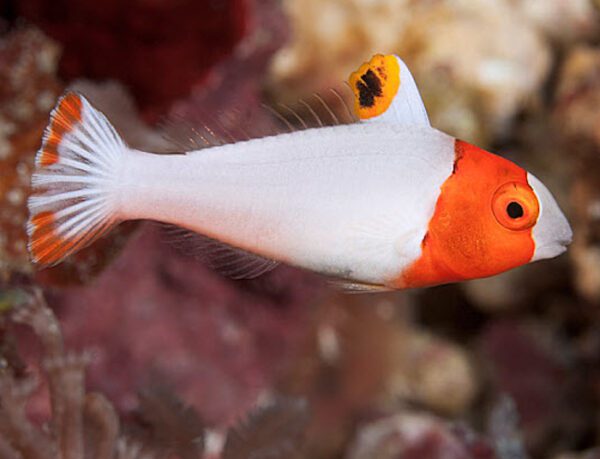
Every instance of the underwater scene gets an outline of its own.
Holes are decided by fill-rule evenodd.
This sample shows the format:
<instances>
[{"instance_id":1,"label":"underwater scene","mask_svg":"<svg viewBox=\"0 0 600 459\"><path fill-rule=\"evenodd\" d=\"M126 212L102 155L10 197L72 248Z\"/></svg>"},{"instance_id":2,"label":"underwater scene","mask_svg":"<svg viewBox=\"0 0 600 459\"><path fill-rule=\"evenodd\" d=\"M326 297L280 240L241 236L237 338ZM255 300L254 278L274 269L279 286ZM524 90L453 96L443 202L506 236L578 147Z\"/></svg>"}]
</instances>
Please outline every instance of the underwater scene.
<instances>
[{"instance_id":1,"label":"underwater scene","mask_svg":"<svg viewBox=\"0 0 600 459\"><path fill-rule=\"evenodd\" d=\"M600 0L0 0L0 459L278 459L600 459Z\"/></svg>"}]
</instances>

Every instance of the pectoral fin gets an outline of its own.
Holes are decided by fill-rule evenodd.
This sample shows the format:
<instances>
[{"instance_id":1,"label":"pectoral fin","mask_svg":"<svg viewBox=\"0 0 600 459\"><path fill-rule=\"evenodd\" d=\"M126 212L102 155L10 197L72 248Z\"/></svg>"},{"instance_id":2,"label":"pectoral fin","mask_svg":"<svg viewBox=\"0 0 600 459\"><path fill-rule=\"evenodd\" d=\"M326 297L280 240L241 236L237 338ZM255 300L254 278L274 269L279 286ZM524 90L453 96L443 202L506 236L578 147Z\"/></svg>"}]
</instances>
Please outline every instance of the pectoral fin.
<instances>
[{"instance_id":1,"label":"pectoral fin","mask_svg":"<svg viewBox=\"0 0 600 459\"><path fill-rule=\"evenodd\" d=\"M392 291L395 289L385 286L381 285L364 283L360 282L356 282L341 280L334 279L329 281L332 286L339 289L343 292L349 294L374 293L379 293Z\"/></svg>"}]
</instances>

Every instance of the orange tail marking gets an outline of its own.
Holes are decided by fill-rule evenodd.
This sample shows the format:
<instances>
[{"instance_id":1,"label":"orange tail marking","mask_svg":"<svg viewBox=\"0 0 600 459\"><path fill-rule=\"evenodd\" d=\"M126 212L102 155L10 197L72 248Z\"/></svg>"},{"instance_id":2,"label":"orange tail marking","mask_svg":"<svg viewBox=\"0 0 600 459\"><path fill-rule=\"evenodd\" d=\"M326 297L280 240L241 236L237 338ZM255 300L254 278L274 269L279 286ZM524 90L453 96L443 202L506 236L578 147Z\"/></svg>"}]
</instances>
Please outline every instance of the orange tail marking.
<instances>
[{"instance_id":1,"label":"orange tail marking","mask_svg":"<svg viewBox=\"0 0 600 459\"><path fill-rule=\"evenodd\" d=\"M82 102L80 97L74 93L67 93L60 101L52 115L51 119L41 150L39 160L39 164L44 167L52 165L58 162L59 157L58 148L65 134L71 132L76 124L82 121Z\"/></svg>"},{"instance_id":2,"label":"orange tail marking","mask_svg":"<svg viewBox=\"0 0 600 459\"><path fill-rule=\"evenodd\" d=\"M57 234L56 227L56 220L54 212L46 211L38 214L32 217L31 222L33 229L30 238L31 242L30 247L30 252L35 263L52 264L63 258L65 252L68 248L68 244L65 245L65 241Z\"/></svg>"}]
</instances>

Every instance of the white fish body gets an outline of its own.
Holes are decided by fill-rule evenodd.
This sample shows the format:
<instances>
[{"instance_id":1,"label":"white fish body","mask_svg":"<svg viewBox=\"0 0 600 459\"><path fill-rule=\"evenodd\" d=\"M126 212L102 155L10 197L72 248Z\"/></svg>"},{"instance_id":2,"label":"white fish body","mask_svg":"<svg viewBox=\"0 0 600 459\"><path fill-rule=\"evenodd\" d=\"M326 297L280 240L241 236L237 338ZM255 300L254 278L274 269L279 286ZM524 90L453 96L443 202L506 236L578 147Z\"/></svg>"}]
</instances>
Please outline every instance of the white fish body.
<instances>
[{"instance_id":1,"label":"white fish body","mask_svg":"<svg viewBox=\"0 0 600 459\"><path fill-rule=\"evenodd\" d=\"M387 124L359 124L302 131L211 148L182 155L151 155L139 152L125 154L118 193L119 213L123 219L149 219L172 223L266 257L328 274L370 283L378 283L396 276L419 256L421 243L442 184L451 173L454 159L454 139L429 127L410 128Z\"/></svg>"}]
</instances>

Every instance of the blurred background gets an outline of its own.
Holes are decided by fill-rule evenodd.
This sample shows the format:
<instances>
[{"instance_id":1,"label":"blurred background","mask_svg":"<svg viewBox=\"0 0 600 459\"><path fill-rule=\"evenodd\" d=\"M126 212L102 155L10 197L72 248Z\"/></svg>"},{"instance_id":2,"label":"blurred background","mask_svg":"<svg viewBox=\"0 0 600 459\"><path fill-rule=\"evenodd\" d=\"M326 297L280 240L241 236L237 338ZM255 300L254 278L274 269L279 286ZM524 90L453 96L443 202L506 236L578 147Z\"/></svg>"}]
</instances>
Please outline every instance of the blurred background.
<instances>
[{"instance_id":1,"label":"blurred background","mask_svg":"<svg viewBox=\"0 0 600 459\"><path fill-rule=\"evenodd\" d=\"M292 425L291 433L275 428L245 432L246 448L223 457L290 457L290 448L303 458L508 458L600 459L600 3L596 0L21 0L0 0L0 307L9 312L35 289L41 289L51 310L58 316L66 348L92 357L76 360L85 371L87 390L102 394L121 418L120 429L157 457L198 457L213 454L232 442L228 429L258 407L270 404L284 413L273 425ZM530 265L493 278L415 291L362 295L342 295L317 276L284 266L254 281L231 281L166 245L160 228L151 223L127 224L58 267L38 272L28 261L24 228L29 179L41 135L57 97L69 86L87 95L111 119L133 147L159 152L172 149L160 128L168 119L219 125L235 136L273 133L274 121L261 104L305 110L299 100L344 91L346 76L374 53L397 53L411 67L435 127L516 161L539 177L554 192L573 225L575 240L566 256ZM17 449L15 429L27 422L11 413L1 394L37 376L40 383L26 392L30 428L57 423L49 351L37 321L36 335L5 313L0 324L0 419L14 419L13 431L0 421L0 458ZM181 418L190 435L178 443L156 426ZM153 419L148 413L151 399L163 407ZM243 425L261 425L263 410ZM173 417L185 404L188 417ZM204 443L187 440L201 437L208 432ZM55 438L42 427L39 434Z\"/></svg>"}]
</instances>

